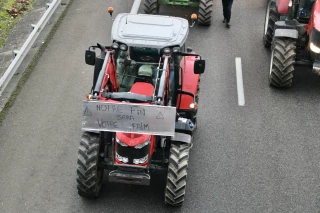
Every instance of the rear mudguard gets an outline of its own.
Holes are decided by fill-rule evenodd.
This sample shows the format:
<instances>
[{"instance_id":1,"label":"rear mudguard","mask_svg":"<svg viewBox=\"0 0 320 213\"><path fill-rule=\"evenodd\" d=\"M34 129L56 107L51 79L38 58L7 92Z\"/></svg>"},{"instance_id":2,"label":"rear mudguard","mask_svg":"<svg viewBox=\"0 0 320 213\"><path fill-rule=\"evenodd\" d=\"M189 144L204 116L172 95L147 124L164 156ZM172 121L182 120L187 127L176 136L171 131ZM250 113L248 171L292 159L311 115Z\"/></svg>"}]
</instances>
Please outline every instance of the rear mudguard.
<instances>
[{"instance_id":1,"label":"rear mudguard","mask_svg":"<svg viewBox=\"0 0 320 213\"><path fill-rule=\"evenodd\" d=\"M291 0L278 0L276 1L277 5L277 9L279 14L283 15L288 13L289 1Z\"/></svg>"},{"instance_id":2,"label":"rear mudguard","mask_svg":"<svg viewBox=\"0 0 320 213\"><path fill-rule=\"evenodd\" d=\"M181 90L189 92L195 95L196 95L200 78L200 74L194 74L194 63L197 57L193 56L185 56L183 60L182 59L180 65L182 69L182 71L181 82L182 86ZM180 110L190 110L190 105L193 101L192 97L188 95L182 94L183 95L178 95L177 104L177 109Z\"/></svg>"},{"instance_id":3,"label":"rear mudguard","mask_svg":"<svg viewBox=\"0 0 320 213\"><path fill-rule=\"evenodd\" d=\"M171 137L171 141L190 144L192 143L192 136L189 134L182 133L176 132L174 136Z\"/></svg>"}]
</instances>

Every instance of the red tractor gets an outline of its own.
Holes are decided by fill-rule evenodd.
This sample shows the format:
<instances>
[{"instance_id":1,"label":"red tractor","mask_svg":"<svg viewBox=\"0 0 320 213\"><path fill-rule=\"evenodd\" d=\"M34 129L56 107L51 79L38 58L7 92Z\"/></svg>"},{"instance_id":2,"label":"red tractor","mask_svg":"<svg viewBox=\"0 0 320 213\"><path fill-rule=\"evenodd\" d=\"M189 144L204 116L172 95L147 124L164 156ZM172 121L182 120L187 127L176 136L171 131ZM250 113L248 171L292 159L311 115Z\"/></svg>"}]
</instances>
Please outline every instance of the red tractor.
<instances>
[{"instance_id":1,"label":"red tractor","mask_svg":"<svg viewBox=\"0 0 320 213\"><path fill-rule=\"evenodd\" d=\"M149 185L151 177L150 173L155 170L167 170L167 176L165 192L165 203L174 206L182 205L185 194L189 154L193 141L193 134L197 124L197 109L200 75L205 70L205 61L189 47L185 52L185 43L189 30L189 24L187 20L181 18L143 14L136 14L132 12L128 14L120 14L115 18L112 30L112 45L108 46L99 45L90 46L85 55L86 63L94 66L93 87L83 104L82 136L78 154L77 179L79 195L86 197L97 197L103 181L104 170L108 170L108 176L109 182L144 185ZM100 56L96 56L96 50L101 50Z\"/></svg>"},{"instance_id":2,"label":"red tractor","mask_svg":"<svg viewBox=\"0 0 320 213\"><path fill-rule=\"evenodd\" d=\"M316 74L320 74L320 16L318 15L320 12L320 0L306 0L302 1L296 0L278 0L276 5L279 11L283 14L287 14L283 21L276 21L274 24L274 31L272 37L272 50L270 66L269 79L270 85L277 87L289 87L292 85L293 75L296 66L299 65L312 69ZM273 16L273 11L266 15L269 17ZM265 23L270 26L270 18L265 20L269 20L269 24ZM287 4L285 8L285 3Z\"/></svg>"}]
</instances>

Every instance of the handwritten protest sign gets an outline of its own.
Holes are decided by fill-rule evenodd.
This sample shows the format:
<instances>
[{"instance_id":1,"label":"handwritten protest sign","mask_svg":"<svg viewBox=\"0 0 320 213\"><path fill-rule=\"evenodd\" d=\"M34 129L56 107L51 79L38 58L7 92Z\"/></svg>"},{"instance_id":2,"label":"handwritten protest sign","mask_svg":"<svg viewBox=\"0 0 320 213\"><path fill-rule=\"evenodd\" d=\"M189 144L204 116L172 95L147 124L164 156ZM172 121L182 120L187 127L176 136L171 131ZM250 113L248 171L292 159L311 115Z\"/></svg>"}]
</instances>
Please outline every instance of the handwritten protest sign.
<instances>
[{"instance_id":1,"label":"handwritten protest sign","mask_svg":"<svg viewBox=\"0 0 320 213\"><path fill-rule=\"evenodd\" d=\"M82 129L86 131L94 130L95 131L105 131L122 132L135 133L159 135L172 136L174 135L175 126L176 108L172 107L154 105L144 104L135 104L118 102L114 103L101 102L97 101L83 101L83 112Z\"/></svg>"}]
</instances>

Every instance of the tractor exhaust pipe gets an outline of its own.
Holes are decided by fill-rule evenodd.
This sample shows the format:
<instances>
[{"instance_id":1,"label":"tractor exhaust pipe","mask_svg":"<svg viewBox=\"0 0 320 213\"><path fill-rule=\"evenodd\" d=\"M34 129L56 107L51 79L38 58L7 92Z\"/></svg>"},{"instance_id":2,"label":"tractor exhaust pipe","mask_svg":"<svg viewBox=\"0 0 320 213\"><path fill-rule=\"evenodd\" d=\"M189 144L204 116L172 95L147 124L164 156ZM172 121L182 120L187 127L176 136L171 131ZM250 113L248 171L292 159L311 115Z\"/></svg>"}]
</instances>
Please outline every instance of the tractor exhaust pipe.
<instances>
[{"instance_id":1,"label":"tractor exhaust pipe","mask_svg":"<svg viewBox=\"0 0 320 213\"><path fill-rule=\"evenodd\" d=\"M138 14L138 10L140 6L141 2L141 0L135 0L131 9L130 14L134 15L137 14Z\"/></svg>"}]
</instances>

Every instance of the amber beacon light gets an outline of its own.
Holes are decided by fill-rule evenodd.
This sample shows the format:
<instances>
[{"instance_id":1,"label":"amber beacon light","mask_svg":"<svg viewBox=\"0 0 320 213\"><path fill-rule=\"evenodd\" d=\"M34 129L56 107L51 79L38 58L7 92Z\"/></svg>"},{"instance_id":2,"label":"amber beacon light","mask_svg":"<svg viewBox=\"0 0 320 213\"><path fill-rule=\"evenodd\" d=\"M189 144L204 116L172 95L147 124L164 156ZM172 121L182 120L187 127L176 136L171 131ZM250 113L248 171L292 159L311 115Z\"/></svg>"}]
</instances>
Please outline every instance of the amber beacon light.
<instances>
[{"instance_id":1,"label":"amber beacon light","mask_svg":"<svg viewBox=\"0 0 320 213\"><path fill-rule=\"evenodd\" d=\"M114 11L114 8L112 7L108 7L108 12L110 15L111 17Z\"/></svg>"}]
</instances>

